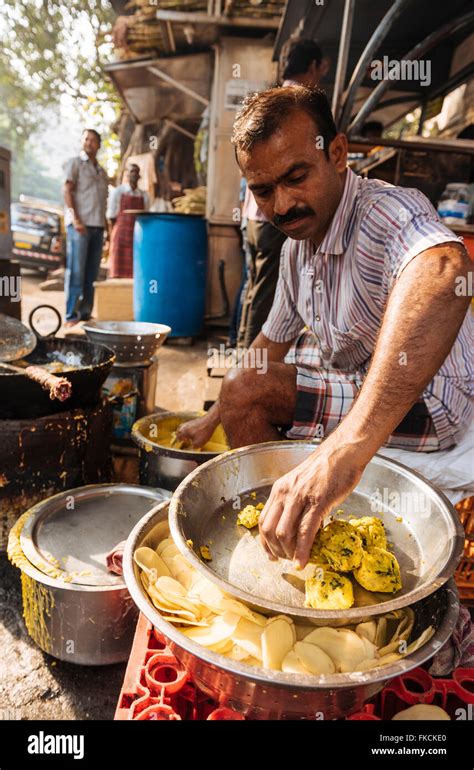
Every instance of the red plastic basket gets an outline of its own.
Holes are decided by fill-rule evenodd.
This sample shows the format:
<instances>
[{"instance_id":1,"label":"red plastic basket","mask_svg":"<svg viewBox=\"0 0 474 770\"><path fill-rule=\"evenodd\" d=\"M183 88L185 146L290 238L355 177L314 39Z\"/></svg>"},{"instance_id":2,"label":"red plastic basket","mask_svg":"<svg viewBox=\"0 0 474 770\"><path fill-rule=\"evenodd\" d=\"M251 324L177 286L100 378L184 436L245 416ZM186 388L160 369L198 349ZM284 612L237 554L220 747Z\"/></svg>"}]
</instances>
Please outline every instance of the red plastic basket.
<instances>
[{"instance_id":1,"label":"red plastic basket","mask_svg":"<svg viewBox=\"0 0 474 770\"><path fill-rule=\"evenodd\" d=\"M115 715L115 720L245 720L244 715L232 709L219 705L196 687L188 673L172 654L163 636L157 632L145 617L140 613L133 645ZM424 668L416 668L392 681L360 711L345 717L350 720L389 720L398 712L415 704L424 703L437 705L445 709L452 719L474 719L474 669L460 668L455 670L451 679L438 679L431 677Z\"/></svg>"}]
</instances>

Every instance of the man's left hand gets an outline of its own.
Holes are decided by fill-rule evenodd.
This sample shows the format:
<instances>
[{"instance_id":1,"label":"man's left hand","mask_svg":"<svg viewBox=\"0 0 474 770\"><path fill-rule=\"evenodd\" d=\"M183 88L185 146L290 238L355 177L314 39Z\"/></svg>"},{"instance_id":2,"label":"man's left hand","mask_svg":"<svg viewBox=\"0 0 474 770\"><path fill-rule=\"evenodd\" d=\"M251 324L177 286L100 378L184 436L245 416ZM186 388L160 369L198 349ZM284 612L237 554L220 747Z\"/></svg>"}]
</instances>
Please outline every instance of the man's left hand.
<instances>
[{"instance_id":1,"label":"man's left hand","mask_svg":"<svg viewBox=\"0 0 474 770\"><path fill-rule=\"evenodd\" d=\"M366 463L361 462L361 448L351 444L339 444L333 439L333 434L311 455L294 469L283 476L274 483L270 496L260 517L259 526L261 542L270 559L283 558L294 560L297 567L303 568L308 561L312 544L323 519L350 494L360 479Z\"/></svg>"}]
</instances>

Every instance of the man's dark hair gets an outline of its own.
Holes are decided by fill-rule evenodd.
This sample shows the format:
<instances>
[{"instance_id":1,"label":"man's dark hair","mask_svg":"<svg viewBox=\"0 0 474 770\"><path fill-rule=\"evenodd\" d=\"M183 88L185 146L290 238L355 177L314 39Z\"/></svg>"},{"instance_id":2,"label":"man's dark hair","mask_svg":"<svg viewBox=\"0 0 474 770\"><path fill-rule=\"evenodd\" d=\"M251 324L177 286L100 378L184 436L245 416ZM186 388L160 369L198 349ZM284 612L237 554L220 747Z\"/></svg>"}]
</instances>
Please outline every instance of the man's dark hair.
<instances>
[{"instance_id":1,"label":"man's dark hair","mask_svg":"<svg viewBox=\"0 0 474 770\"><path fill-rule=\"evenodd\" d=\"M136 169L140 174L140 168L138 164L134 163L133 163L128 166L128 169L129 173L132 169Z\"/></svg>"},{"instance_id":2,"label":"man's dark hair","mask_svg":"<svg viewBox=\"0 0 474 770\"><path fill-rule=\"evenodd\" d=\"M95 135L98 141L99 145L100 148L101 144L101 136L99 132L94 129L90 128L85 128L83 131L82 135L84 135L86 133L91 133Z\"/></svg>"},{"instance_id":3,"label":"man's dark hair","mask_svg":"<svg viewBox=\"0 0 474 770\"><path fill-rule=\"evenodd\" d=\"M322 50L316 41L310 39L300 38L290 38L283 46L280 57L280 68L283 79L287 79L307 72L314 60L319 67L323 58Z\"/></svg>"},{"instance_id":4,"label":"man's dark hair","mask_svg":"<svg viewBox=\"0 0 474 770\"><path fill-rule=\"evenodd\" d=\"M317 88L309 88L297 85L280 88L274 88L254 94L246 99L234 122L232 140L237 152L241 150L250 150L256 143L268 140L288 117L293 113L299 111L304 111L313 119L317 135L322 136L324 153L329 158L329 145L337 134L337 130L328 100L324 92Z\"/></svg>"},{"instance_id":5,"label":"man's dark hair","mask_svg":"<svg viewBox=\"0 0 474 770\"><path fill-rule=\"evenodd\" d=\"M376 120L368 121L362 126L360 131L360 135L364 137L368 136L381 137L384 129L383 123Z\"/></svg>"}]
</instances>

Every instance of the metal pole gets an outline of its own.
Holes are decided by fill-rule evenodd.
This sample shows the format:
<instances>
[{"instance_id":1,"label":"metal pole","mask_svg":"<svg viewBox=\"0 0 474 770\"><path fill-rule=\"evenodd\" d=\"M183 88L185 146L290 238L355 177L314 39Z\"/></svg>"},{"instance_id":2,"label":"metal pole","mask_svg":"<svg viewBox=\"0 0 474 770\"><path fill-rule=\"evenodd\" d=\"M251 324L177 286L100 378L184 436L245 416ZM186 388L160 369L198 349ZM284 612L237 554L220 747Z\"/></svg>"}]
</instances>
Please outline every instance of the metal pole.
<instances>
[{"instance_id":1,"label":"metal pole","mask_svg":"<svg viewBox=\"0 0 474 770\"><path fill-rule=\"evenodd\" d=\"M396 0L382 19L369 40L356 66L349 84L345 101L342 110L339 129L344 132L349 123L353 106L357 91L365 76L367 68L375 52L380 46L395 22L412 0Z\"/></svg>"},{"instance_id":2,"label":"metal pole","mask_svg":"<svg viewBox=\"0 0 474 770\"><path fill-rule=\"evenodd\" d=\"M164 121L165 123L179 132L193 141L196 139L196 135L186 129L173 121L165 117Z\"/></svg>"},{"instance_id":3,"label":"metal pole","mask_svg":"<svg viewBox=\"0 0 474 770\"><path fill-rule=\"evenodd\" d=\"M474 20L474 11L470 11L462 16L451 20L440 28L429 35L412 49L403 56L403 60L409 60L418 59L437 44L449 35L454 33ZM383 95L392 85L394 81L390 80L382 80L372 92L359 111L354 119L348 127L347 132L357 132L367 116L371 113ZM434 94L429 94L430 98L433 98Z\"/></svg>"},{"instance_id":4,"label":"metal pole","mask_svg":"<svg viewBox=\"0 0 474 770\"><path fill-rule=\"evenodd\" d=\"M210 101L195 91L176 80L156 66L149 66L147 69L153 74L193 98L200 102L206 106L210 105Z\"/></svg>"},{"instance_id":5,"label":"metal pole","mask_svg":"<svg viewBox=\"0 0 474 770\"><path fill-rule=\"evenodd\" d=\"M337 67L336 71L332 103L332 111L334 119L337 124L340 107L341 97L343 92L347 68L350 41L352 33L353 21L355 5L355 0L345 0L338 54Z\"/></svg>"}]
</instances>

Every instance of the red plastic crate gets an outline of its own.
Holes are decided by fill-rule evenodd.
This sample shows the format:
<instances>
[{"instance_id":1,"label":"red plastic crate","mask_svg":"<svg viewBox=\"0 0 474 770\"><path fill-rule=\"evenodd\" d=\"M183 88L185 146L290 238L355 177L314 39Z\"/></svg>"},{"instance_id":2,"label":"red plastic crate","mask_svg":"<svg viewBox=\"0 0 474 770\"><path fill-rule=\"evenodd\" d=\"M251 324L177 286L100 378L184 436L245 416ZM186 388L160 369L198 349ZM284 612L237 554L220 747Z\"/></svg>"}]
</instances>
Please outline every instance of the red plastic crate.
<instances>
[{"instance_id":1,"label":"red plastic crate","mask_svg":"<svg viewBox=\"0 0 474 770\"><path fill-rule=\"evenodd\" d=\"M163 636L157 632L145 617L140 613L133 645L115 715L115 720L241 720L246 719L241 713L219 705L196 687L185 669L172 654ZM416 668L392 681L360 711L348 716L347 720L390 720L398 712L415 704L424 703L437 705L445 709L452 719L474 719L474 669L459 668L454 671L451 679L438 679L431 677L424 668Z\"/></svg>"}]
</instances>

